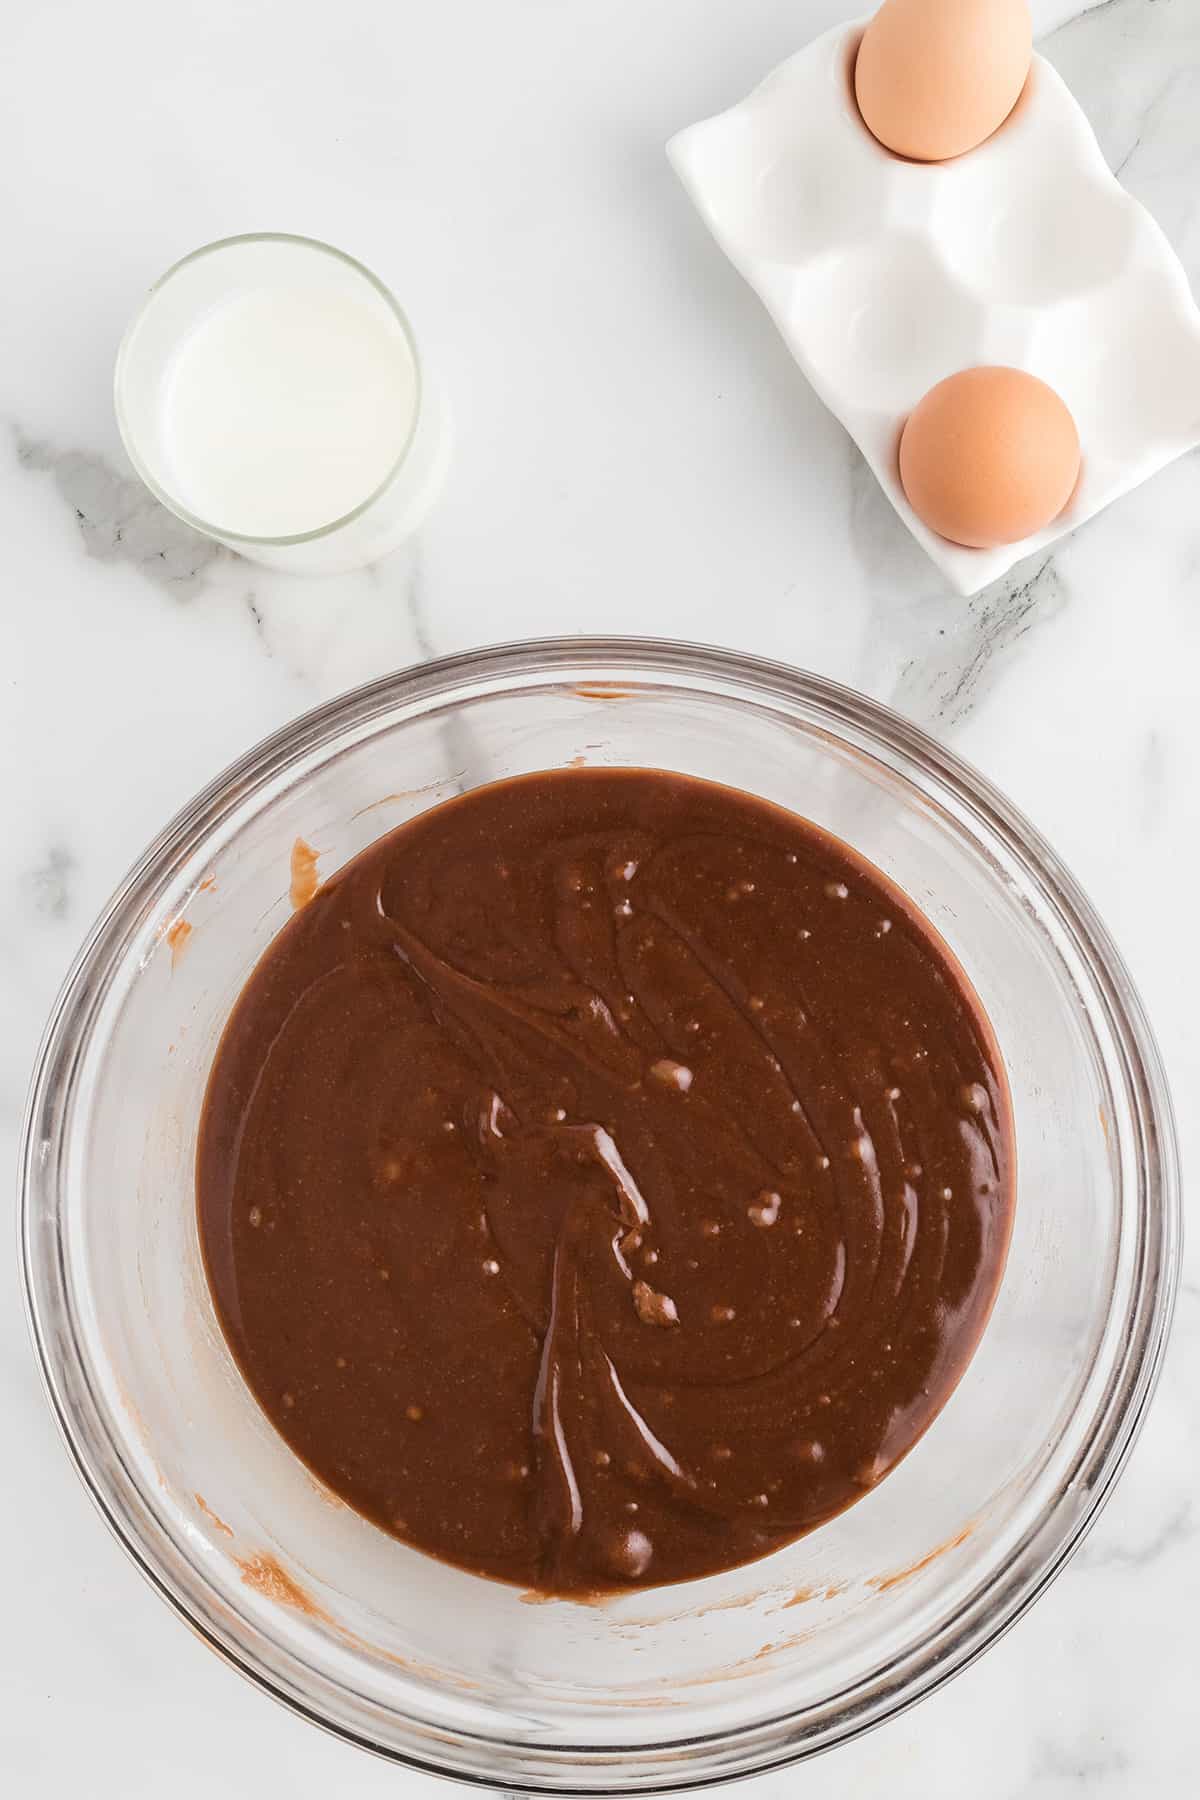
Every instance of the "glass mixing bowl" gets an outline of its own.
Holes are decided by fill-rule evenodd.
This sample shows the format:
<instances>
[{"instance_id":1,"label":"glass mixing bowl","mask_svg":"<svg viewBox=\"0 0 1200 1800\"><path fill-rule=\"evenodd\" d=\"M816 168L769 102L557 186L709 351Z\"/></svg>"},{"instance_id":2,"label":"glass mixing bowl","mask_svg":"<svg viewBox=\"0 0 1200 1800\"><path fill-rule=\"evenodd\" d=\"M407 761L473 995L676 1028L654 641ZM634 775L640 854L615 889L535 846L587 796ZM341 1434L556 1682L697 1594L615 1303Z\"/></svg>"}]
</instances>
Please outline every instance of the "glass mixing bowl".
<instances>
[{"instance_id":1,"label":"glass mixing bowl","mask_svg":"<svg viewBox=\"0 0 1200 1800\"><path fill-rule=\"evenodd\" d=\"M1145 1411L1162 1354L1176 1282L1180 1233L1176 1151L1165 1078L1137 996L1100 922L1048 846L985 781L899 717L827 681L732 654L662 642L570 640L498 648L425 665L376 682L310 713L250 753L193 802L144 854L91 933L56 1006L35 1072L24 1155L23 1259L33 1330L51 1400L78 1469L102 1512L148 1578L217 1650L279 1699L348 1739L424 1769L513 1789L565 1793L667 1790L762 1770L837 1744L926 1694L998 1637L1062 1567L1110 1491ZM714 1578L592 1603L541 1602L420 1555L359 1518L319 1485L272 1430L236 1370L217 1326L199 1257L192 1187L197 1120L217 1036L252 966L289 914L289 858L298 837L316 849L325 876L386 830L457 791L504 775L580 762L662 766L739 786L806 815L854 845L907 891L954 948L990 1013L1011 1073L1018 1145L1018 1204L1007 1272L988 1330L959 1388L912 1455L847 1513L764 1561Z\"/></svg>"}]
</instances>

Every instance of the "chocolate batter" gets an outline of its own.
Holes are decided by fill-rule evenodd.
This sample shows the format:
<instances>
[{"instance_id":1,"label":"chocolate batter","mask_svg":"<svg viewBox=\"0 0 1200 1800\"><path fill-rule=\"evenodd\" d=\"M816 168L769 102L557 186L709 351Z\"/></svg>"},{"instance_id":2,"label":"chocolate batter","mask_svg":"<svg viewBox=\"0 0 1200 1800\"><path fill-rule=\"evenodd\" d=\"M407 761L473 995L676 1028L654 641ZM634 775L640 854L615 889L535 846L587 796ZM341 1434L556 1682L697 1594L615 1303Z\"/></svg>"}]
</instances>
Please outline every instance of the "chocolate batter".
<instances>
[{"instance_id":1,"label":"chocolate batter","mask_svg":"<svg viewBox=\"0 0 1200 1800\"><path fill-rule=\"evenodd\" d=\"M997 1046L976 999L934 931L878 872L810 824L741 793L678 776L639 770L572 770L502 782L437 806L368 849L315 895L269 947L233 1012L211 1074L198 1151L199 1232L220 1320L252 1391L290 1446L353 1507L416 1546L472 1570L556 1594L660 1583L708 1574L765 1554L835 1514L877 1483L929 1425L960 1377L983 1328L1003 1269L1014 1196L1009 1100Z\"/></svg>"}]
</instances>

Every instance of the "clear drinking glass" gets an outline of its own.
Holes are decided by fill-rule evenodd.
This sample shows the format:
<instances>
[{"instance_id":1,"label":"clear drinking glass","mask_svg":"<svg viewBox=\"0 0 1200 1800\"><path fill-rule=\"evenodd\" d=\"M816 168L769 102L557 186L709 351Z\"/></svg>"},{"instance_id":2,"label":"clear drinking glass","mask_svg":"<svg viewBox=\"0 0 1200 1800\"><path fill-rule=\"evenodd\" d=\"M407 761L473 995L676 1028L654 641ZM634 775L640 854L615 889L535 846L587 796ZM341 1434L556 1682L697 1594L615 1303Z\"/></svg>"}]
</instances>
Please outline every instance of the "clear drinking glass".
<instances>
[{"instance_id":1,"label":"clear drinking glass","mask_svg":"<svg viewBox=\"0 0 1200 1800\"><path fill-rule=\"evenodd\" d=\"M130 874L91 934L55 1008L34 1077L24 1154L23 1258L32 1324L51 1400L80 1475L141 1570L209 1643L272 1694L346 1738L425 1769L513 1789L558 1793L659 1791L762 1770L828 1747L891 1715L940 1683L998 1637L1050 1581L1093 1521L1132 1445L1160 1364L1178 1271L1179 1194L1171 1108L1156 1050L1127 973L1095 914L1045 842L986 782L908 723L843 688L773 664L678 644L587 640L520 645L447 659L378 681L305 716L244 757L170 824ZM384 831L457 791L503 776L583 759L600 764L655 766L728 782L798 811L849 841L903 887L952 946L988 1010L1010 1069L1018 1145L1018 1198L1008 1270L980 1349L943 1412L902 1465L842 1516L757 1564L700 1581L587 1604L525 1601L517 1591L436 1562L382 1533L332 1497L287 1449L250 1396L218 1329L198 1253L192 1174L198 1116L217 1037L250 969L289 914L289 855L298 836L315 848L325 877Z\"/></svg>"},{"instance_id":2,"label":"clear drinking glass","mask_svg":"<svg viewBox=\"0 0 1200 1800\"><path fill-rule=\"evenodd\" d=\"M332 573L375 561L396 547L418 527L443 482L450 452L450 417L444 395L420 356L408 318L386 286L363 265L328 245L289 234L249 234L212 243L179 261L154 285L126 333L117 358L114 387L118 422L128 455L141 478L161 502L192 527L261 563L298 573ZM295 527L274 535L240 523L240 508L229 506L229 516L203 516L189 500L189 483L181 469L171 398L183 359L200 331L247 300L274 304L279 331L297 351L296 367L302 371L304 319L340 317L351 340L356 328L396 390L390 409L380 381L380 416L373 421L373 473L361 488L328 474L323 491L318 456L296 505ZM230 468L235 468L240 436L236 368L231 366L226 445ZM302 378L277 397L297 419L293 437L302 440L306 426ZM337 397L317 392L320 370L313 369L313 403L336 406ZM220 413L205 424L205 439L221 437Z\"/></svg>"}]
</instances>

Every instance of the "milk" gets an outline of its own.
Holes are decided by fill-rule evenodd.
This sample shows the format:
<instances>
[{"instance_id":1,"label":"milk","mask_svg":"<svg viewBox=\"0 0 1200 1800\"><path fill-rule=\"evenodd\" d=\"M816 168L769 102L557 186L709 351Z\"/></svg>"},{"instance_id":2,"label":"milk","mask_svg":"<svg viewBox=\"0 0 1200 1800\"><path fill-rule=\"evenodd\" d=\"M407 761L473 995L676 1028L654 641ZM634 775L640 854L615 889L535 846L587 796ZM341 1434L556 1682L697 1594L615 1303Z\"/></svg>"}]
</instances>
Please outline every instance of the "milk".
<instances>
[{"instance_id":1,"label":"milk","mask_svg":"<svg viewBox=\"0 0 1200 1800\"><path fill-rule=\"evenodd\" d=\"M176 491L190 512L230 533L270 539L318 530L362 505L384 482L404 452L414 420L417 397L416 372L406 342L352 296L269 287L237 296L201 320L180 346L163 388L163 433Z\"/></svg>"},{"instance_id":2,"label":"milk","mask_svg":"<svg viewBox=\"0 0 1200 1800\"><path fill-rule=\"evenodd\" d=\"M306 239L269 234L223 241L185 258L156 285L127 335L118 359L115 395L122 434L134 464L160 500L200 529L255 559L300 572L331 572L378 559L415 530L441 484L449 454L449 418L439 390L419 361L410 328L390 294L365 268L333 249Z\"/></svg>"}]
</instances>

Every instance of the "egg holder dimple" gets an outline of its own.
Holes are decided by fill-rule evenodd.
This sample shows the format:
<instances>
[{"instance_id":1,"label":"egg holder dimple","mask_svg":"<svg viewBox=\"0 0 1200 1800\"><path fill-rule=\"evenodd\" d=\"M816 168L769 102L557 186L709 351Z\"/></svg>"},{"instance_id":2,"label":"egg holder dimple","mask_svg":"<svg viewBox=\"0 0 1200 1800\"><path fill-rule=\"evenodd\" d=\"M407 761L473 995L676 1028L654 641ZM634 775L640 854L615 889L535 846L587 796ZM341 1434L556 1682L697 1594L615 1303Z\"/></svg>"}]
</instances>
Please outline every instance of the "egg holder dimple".
<instances>
[{"instance_id":1,"label":"egg holder dimple","mask_svg":"<svg viewBox=\"0 0 1200 1800\"><path fill-rule=\"evenodd\" d=\"M837 26L782 64L739 105L676 134L666 149L684 187L720 246L761 298L809 383L854 439L901 518L957 591L968 596L1005 573L1015 562L1055 541L1200 441L1200 317L1183 268L1159 226L1109 171L1086 116L1053 68L1036 54L1024 92L1004 125L982 146L951 162L922 165L893 156L866 130L853 97L853 66L864 23ZM976 364L1007 364L1031 371L1057 390L1076 418L1084 458L1080 478L1068 507L1043 532L993 550L962 549L928 529L912 512L898 479L897 452L902 424L919 399L943 377Z\"/></svg>"}]
</instances>

